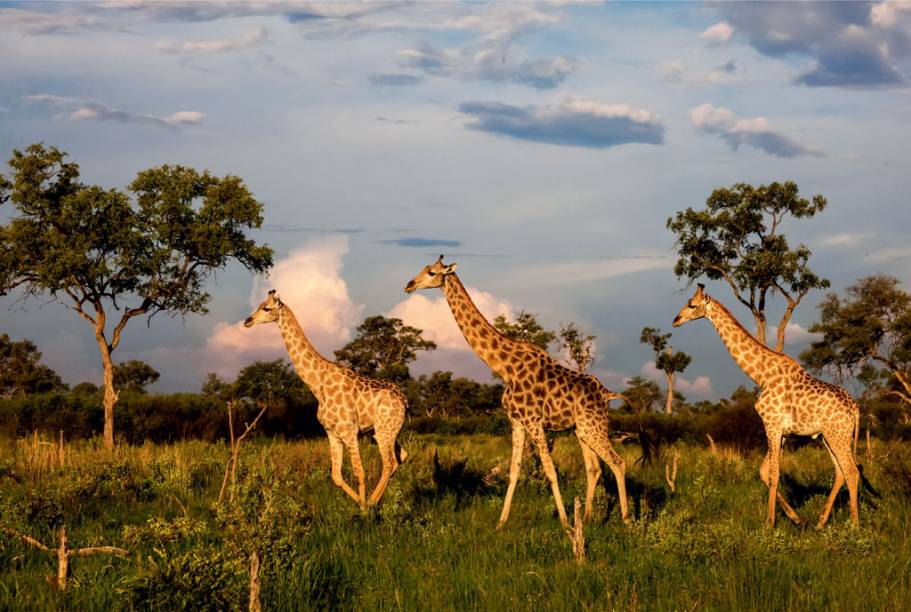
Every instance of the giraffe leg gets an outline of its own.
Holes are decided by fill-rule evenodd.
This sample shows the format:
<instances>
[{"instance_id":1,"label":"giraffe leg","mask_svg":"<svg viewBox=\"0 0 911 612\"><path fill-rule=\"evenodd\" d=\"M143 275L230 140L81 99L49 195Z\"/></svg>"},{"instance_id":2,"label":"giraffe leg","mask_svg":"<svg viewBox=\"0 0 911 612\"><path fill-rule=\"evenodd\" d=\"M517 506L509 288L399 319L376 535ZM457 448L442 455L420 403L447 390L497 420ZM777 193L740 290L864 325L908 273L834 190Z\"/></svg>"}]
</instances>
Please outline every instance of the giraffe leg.
<instances>
[{"instance_id":1,"label":"giraffe leg","mask_svg":"<svg viewBox=\"0 0 911 612\"><path fill-rule=\"evenodd\" d=\"M357 434L355 433L343 439L345 446L348 451L352 466L354 472L358 482L358 491L356 499L362 509L366 509L366 496L365 473L360 455Z\"/></svg>"},{"instance_id":2,"label":"giraffe leg","mask_svg":"<svg viewBox=\"0 0 911 612\"><path fill-rule=\"evenodd\" d=\"M587 481L587 486L584 517L586 521L590 518L593 500L598 481L602 473L599 459L596 453L579 437L579 440L585 465Z\"/></svg>"},{"instance_id":3,"label":"giraffe leg","mask_svg":"<svg viewBox=\"0 0 911 612\"><path fill-rule=\"evenodd\" d=\"M342 467L344 455L344 447L340 438L332 432L328 432L328 436L330 445L331 469L331 476L334 484L341 489L348 495L357 502L359 502L358 496L355 492L345 481L342 475Z\"/></svg>"},{"instance_id":4,"label":"giraffe leg","mask_svg":"<svg viewBox=\"0 0 911 612\"><path fill-rule=\"evenodd\" d=\"M799 516L792 506L791 507L784 497L779 491L776 495L778 502L788 517L797 525L801 525L805 522ZM768 487L770 486L768 470L769 462L769 454L768 452L760 467L759 472L761 481Z\"/></svg>"},{"instance_id":5,"label":"giraffe leg","mask_svg":"<svg viewBox=\"0 0 911 612\"><path fill-rule=\"evenodd\" d=\"M497 529L500 529L505 523L509 515L513 496L520 473L522 459L524 451L525 439L525 429L523 425L517 421L512 421L512 451L509 476L509 483L505 497L504 504L498 524Z\"/></svg>"},{"instance_id":6,"label":"giraffe leg","mask_svg":"<svg viewBox=\"0 0 911 612\"><path fill-rule=\"evenodd\" d=\"M621 456L614 450L606 434L602 436L589 438L587 442L598 456L600 456L605 462L614 475L617 485L621 512L621 516L625 523L630 521L625 479L625 463Z\"/></svg>"},{"instance_id":7,"label":"giraffe leg","mask_svg":"<svg viewBox=\"0 0 911 612\"><path fill-rule=\"evenodd\" d=\"M382 464L382 471L380 479L370 496L369 505L377 504L384 493L390 478L397 469L399 464L396 458L396 446L395 435L387 432L382 432L375 435L380 453Z\"/></svg>"},{"instance_id":8,"label":"giraffe leg","mask_svg":"<svg viewBox=\"0 0 911 612\"><path fill-rule=\"evenodd\" d=\"M817 530L822 529L827 522L838 493L845 481L843 473L838 461L827 441L824 436L825 445L829 455L833 463L835 472L834 484L816 526Z\"/></svg>"},{"instance_id":9,"label":"giraffe leg","mask_svg":"<svg viewBox=\"0 0 911 612\"><path fill-rule=\"evenodd\" d=\"M778 491L778 484L780 473L780 459L782 440L782 435L777 432L767 433L769 450L767 458L768 460L768 485L769 489L768 508L768 513L766 523L766 527L774 527L776 516L776 502Z\"/></svg>"},{"instance_id":10,"label":"giraffe leg","mask_svg":"<svg viewBox=\"0 0 911 612\"><path fill-rule=\"evenodd\" d=\"M569 523L560 491L555 468L547 446L546 438L542 427L538 425L533 429L529 430L529 434L538 451L543 469L550 483L557 511L561 522L565 529L569 529Z\"/></svg>"},{"instance_id":11,"label":"giraffe leg","mask_svg":"<svg viewBox=\"0 0 911 612\"><path fill-rule=\"evenodd\" d=\"M849 493L851 518L855 526L859 526L858 497L859 472L854 460L854 455L851 443L851 437L850 432L848 435L829 438L823 436L835 464L836 472L836 482L838 482L839 471L847 484ZM834 498L837 493L836 489L830 495L831 503L834 503Z\"/></svg>"}]
</instances>

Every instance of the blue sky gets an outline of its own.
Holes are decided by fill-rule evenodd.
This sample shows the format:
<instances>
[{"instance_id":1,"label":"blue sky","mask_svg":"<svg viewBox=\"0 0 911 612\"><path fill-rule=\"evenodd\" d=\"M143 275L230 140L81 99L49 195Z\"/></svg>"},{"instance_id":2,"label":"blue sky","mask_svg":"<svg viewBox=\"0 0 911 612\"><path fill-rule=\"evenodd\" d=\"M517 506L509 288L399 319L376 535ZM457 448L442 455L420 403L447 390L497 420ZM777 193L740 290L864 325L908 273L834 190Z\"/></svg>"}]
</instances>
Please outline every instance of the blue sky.
<instances>
[{"instance_id":1,"label":"blue sky","mask_svg":"<svg viewBox=\"0 0 911 612\"><path fill-rule=\"evenodd\" d=\"M786 223L785 234L812 249L811 266L839 291L864 274L886 273L911 282L908 146L911 130L911 3L766 4L486 3L6 3L0 4L0 153L40 140L68 151L88 182L123 188L141 169L169 162L240 175L265 206L266 227L256 236L276 248L278 267L267 280L233 267L217 274L210 315L132 323L114 359L142 358L162 372L157 390L197 389L210 369L229 376L252 359L284 355L273 329L242 330L235 325L272 285L278 288L323 351L339 348L366 314L394 314L424 328L442 347L419 362L417 372L440 368L486 379L485 366L465 349L437 292L406 297L402 286L440 251L460 264L459 274L488 315L533 311L550 328L572 320L599 337L595 372L613 389L631 375L655 375L638 334L644 325L666 329L688 295L673 274L673 238L663 224L678 209L701 206L712 189L738 182L797 181L804 195L823 194L830 206L814 220ZM59 304L34 302L21 305L2 297L2 332L34 340L66 381L100 380L97 352L89 326ZM731 361L710 325L704 320L674 331L673 346L694 356L680 388L691 399L724 395L748 381ZM804 347L822 294L814 293L797 308L786 350L794 356ZM747 325L750 314L734 303L726 286L708 285ZM777 320L784 304L773 299L770 320Z\"/></svg>"}]
</instances>

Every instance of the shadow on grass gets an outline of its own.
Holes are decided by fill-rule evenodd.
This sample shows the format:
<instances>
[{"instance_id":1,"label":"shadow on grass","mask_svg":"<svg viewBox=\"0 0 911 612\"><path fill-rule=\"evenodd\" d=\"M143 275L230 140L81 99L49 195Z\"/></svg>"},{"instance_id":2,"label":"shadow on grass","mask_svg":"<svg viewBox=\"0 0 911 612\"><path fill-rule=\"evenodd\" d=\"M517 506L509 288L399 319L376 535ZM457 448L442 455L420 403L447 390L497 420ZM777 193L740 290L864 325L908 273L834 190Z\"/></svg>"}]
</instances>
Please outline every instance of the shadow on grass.
<instances>
[{"instance_id":1,"label":"shadow on grass","mask_svg":"<svg viewBox=\"0 0 911 612\"><path fill-rule=\"evenodd\" d=\"M450 495L455 498L455 510L460 509L468 499L478 497L502 495L503 491L501 486L486 479L487 475L479 469L468 466L469 458L465 458L446 461L441 461L435 449L432 460L433 465L432 482L431 486L417 486L414 491L414 499L418 502L427 502L434 503Z\"/></svg>"},{"instance_id":2,"label":"shadow on grass","mask_svg":"<svg viewBox=\"0 0 911 612\"><path fill-rule=\"evenodd\" d=\"M631 510L631 518L639 520L645 516L653 519L669 501L667 489L663 486L659 486L647 483L639 479L637 475L627 473L626 478L626 485L627 495ZM616 480L608 469L601 480L607 496L608 502L605 521L619 504Z\"/></svg>"},{"instance_id":3,"label":"shadow on grass","mask_svg":"<svg viewBox=\"0 0 911 612\"><path fill-rule=\"evenodd\" d=\"M781 483L785 497L797 511L801 508L812 498L816 496L828 497L834 482L828 480L820 482L808 483L802 483L789 474L781 474ZM869 506L874 509L878 508L875 500L882 499L880 494L865 476L863 465L858 465L860 476L860 482L858 494L858 503ZM849 508L849 494L846 486L842 486L833 505L833 511ZM909 481L911 483L911 473L908 473Z\"/></svg>"}]
</instances>

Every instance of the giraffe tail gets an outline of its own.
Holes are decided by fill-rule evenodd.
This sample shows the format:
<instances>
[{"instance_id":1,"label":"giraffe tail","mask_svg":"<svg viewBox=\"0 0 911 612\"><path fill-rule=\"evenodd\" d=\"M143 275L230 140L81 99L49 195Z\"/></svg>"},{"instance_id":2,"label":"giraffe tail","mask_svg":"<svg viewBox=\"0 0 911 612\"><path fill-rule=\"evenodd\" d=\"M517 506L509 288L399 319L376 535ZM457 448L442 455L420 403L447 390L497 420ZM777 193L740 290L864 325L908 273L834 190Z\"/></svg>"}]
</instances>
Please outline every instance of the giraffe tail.
<instances>
[{"instance_id":1,"label":"giraffe tail","mask_svg":"<svg viewBox=\"0 0 911 612\"><path fill-rule=\"evenodd\" d=\"M852 448L853 456L853 460L856 466L857 462L856 454L858 443L859 433L859 429L860 411L859 409L855 412L854 419L854 426L853 449Z\"/></svg>"}]
</instances>

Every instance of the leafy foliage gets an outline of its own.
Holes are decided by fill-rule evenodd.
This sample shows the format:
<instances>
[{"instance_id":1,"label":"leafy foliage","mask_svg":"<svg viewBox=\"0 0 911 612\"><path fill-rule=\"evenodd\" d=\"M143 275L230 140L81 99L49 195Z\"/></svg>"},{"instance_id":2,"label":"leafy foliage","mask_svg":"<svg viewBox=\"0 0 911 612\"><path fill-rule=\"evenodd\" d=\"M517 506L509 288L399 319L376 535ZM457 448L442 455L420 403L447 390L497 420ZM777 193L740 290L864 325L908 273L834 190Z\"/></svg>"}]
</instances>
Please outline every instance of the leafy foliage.
<instances>
[{"instance_id":1,"label":"leafy foliage","mask_svg":"<svg viewBox=\"0 0 911 612\"><path fill-rule=\"evenodd\" d=\"M40 363L41 355L34 343L28 340L14 341L6 334L1 334L0 339L0 396L7 397L17 396L21 397L31 394L65 390L66 386L55 371L49 367Z\"/></svg>"},{"instance_id":2,"label":"leafy foliage","mask_svg":"<svg viewBox=\"0 0 911 612\"><path fill-rule=\"evenodd\" d=\"M829 287L829 282L817 276L809 267L810 250L802 244L792 249L785 236L778 231L785 217L811 218L828 204L823 196L815 195L809 200L800 196L798 187L793 181L782 183L775 182L757 187L744 183L714 190L707 200L705 209L697 210L690 207L669 218L666 225L675 234L678 259L674 270L677 276L693 281L703 277L713 280L725 280L738 300L750 309L756 322L756 337L765 345L766 307L768 294L778 292L787 300L787 307L778 327L776 350L783 349L786 326L796 306L813 289Z\"/></svg>"},{"instance_id":3,"label":"leafy foliage","mask_svg":"<svg viewBox=\"0 0 911 612\"><path fill-rule=\"evenodd\" d=\"M813 370L834 372L839 379L854 374L869 390L883 392L897 397L911 406L911 294L901 289L898 279L886 276L869 276L846 289L844 299L831 292L819 306L820 320L809 328L810 332L822 334L822 338L801 354L802 361Z\"/></svg>"},{"instance_id":4,"label":"leafy foliage","mask_svg":"<svg viewBox=\"0 0 911 612\"><path fill-rule=\"evenodd\" d=\"M503 389L501 384L485 384L463 377L454 377L451 372L436 371L429 375L422 375L408 382L405 388L409 409L414 414L430 417L437 416L445 418L475 414L493 410L499 407Z\"/></svg>"},{"instance_id":5,"label":"leafy foliage","mask_svg":"<svg viewBox=\"0 0 911 612\"><path fill-rule=\"evenodd\" d=\"M658 328L644 327L641 333L640 342L651 346L655 354L655 365L657 369L665 372L668 388L666 406L667 414L671 413L674 395L673 386L675 374L684 371L691 361L691 357L685 353L681 352L674 353L668 342L673 334L662 334Z\"/></svg>"},{"instance_id":6,"label":"leafy foliage","mask_svg":"<svg viewBox=\"0 0 911 612\"><path fill-rule=\"evenodd\" d=\"M158 380L160 376L159 372L141 360L131 360L127 362L115 364L113 369L114 383L115 388L121 389L125 391L142 394L146 393L146 387Z\"/></svg>"},{"instance_id":7,"label":"leafy foliage","mask_svg":"<svg viewBox=\"0 0 911 612\"><path fill-rule=\"evenodd\" d=\"M584 334L574 323L570 323L563 326L557 333L561 349L565 349L568 353L572 362L576 364L577 368L580 372L585 372L591 364L595 361L594 346L595 336L590 334Z\"/></svg>"},{"instance_id":8,"label":"leafy foliage","mask_svg":"<svg viewBox=\"0 0 911 612\"><path fill-rule=\"evenodd\" d=\"M401 383L409 378L408 364L415 360L419 351L428 351L436 349L437 345L433 342L422 337L422 330L406 325L399 319L374 315L366 318L357 328L355 338L345 346L335 352L336 361L362 375Z\"/></svg>"},{"instance_id":9,"label":"leafy foliage","mask_svg":"<svg viewBox=\"0 0 911 612\"><path fill-rule=\"evenodd\" d=\"M535 315L522 310L514 323L507 320L505 316L501 314L494 319L493 324L498 330L510 339L531 343L545 350L556 338L556 333L545 329L537 320Z\"/></svg>"}]
</instances>

